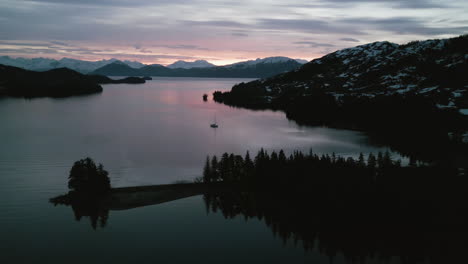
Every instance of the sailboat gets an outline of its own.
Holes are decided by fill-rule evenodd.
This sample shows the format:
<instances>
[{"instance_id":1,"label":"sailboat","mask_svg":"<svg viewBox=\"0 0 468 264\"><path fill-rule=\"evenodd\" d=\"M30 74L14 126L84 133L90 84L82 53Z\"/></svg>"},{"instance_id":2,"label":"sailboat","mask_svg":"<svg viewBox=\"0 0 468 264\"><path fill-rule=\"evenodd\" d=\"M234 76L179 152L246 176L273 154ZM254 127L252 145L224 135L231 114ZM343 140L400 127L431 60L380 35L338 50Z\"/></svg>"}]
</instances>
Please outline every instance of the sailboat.
<instances>
[{"instance_id":1,"label":"sailboat","mask_svg":"<svg viewBox=\"0 0 468 264\"><path fill-rule=\"evenodd\" d=\"M214 123L210 124L210 127L214 128L218 128L218 125L216 121L216 114L214 118Z\"/></svg>"}]
</instances>

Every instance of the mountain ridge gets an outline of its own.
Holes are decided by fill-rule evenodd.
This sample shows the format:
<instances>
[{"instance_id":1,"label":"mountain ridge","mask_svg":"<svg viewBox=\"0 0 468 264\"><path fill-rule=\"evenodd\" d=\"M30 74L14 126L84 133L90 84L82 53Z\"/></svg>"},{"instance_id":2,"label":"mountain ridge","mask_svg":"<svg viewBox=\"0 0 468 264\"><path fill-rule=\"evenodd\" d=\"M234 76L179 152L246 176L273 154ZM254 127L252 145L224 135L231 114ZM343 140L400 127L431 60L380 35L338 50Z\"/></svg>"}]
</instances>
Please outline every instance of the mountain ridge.
<instances>
[{"instance_id":1,"label":"mountain ridge","mask_svg":"<svg viewBox=\"0 0 468 264\"><path fill-rule=\"evenodd\" d=\"M192 68L201 68L213 67L217 66L205 60L196 60L192 62L182 61L184 60L179 60L175 62L166 66L168 68L174 69L177 68L189 69Z\"/></svg>"},{"instance_id":2,"label":"mountain ridge","mask_svg":"<svg viewBox=\"0 0 468 264\"><path fill-rule=\"evenodd\" d=\"M307 61L299 59L292 59L285 57L269 57L261 59L252 60L221 66L217 66L205 60L198 60L190 62L180 60L166 66L155 64L146 65L137 61L130 61L126 60L122 61L114 58L108 60L92 61L87 61L68 58L63 58L59 60L44 58L14 58L7 56L0 56L0 64L21 68L34 71L45 71L58 68L68 68L86 74L101 74L113 76L149 75L146 73L155 74L154 76L173 76L196 77L201 74L201 77L219 77L215 75L220 74L226 77L265 77L289 70L294 68L279 65L280 71L275 71L270 69L268 74L256 73L257 74L247 73L239 73L222 71L218 70L214 70L215 73L184 71L199 68L208 68L221 67L230 68L253 67L257 64L271 62L286 63L291 60L295 60L300 65ZM160 69L160 72L152 72L151 67L163 67L175 70L175 72ZM146 68L141 72L147 72L139 74L135 69L141 69ZM114 66L117 64L122 64L119 66ZM282 58L280 61L278 58Z\"/></svg>"},{"instance_id":3,"label":"mountain ridge","mask_svg":"<svg viewBox=\"0 0 468 264\"><path fill-rule=\"evenodd\" d=\"M219 67L205 60L187 61L180 60L166 66L158 64L152 64L148 65L137 61L123 60L119 60L114 58L106 60L105 59L97 61L90 61L74 59L65 57L58 60L57 59L43 58L42 57L36 58L25 58L19 57L15 58L8 56L0 56L0 64L10 66L22 68L27 70L38 71L45 71L57 68L68 68L85 74L90 73L98 69L110 64L119 62L128 66L131 68L138 69L148 66L157 65L173 69L187 69L198 68ZM300 59L293 59L297 62L303 64L308 61ZM254 60L256 61L272 58L278 58L276 57L268 57L268 58ZM280 57L284 58L291 59L286 57ZM253 60L245 62L252 62ZM235 63L229 65L235 65ZM228 64L223 66L229 66ZM239 62L240 64L244 62Z\"/></svg>"},{"instance_id":4,"label":"mountain ridge","mask_svg":"<svg viewBox=\"0 0 468 264\"><path fill-rule=\"evenodd\" d=\"M19 58L14 58L7 56L0 56L0 64L10 66L21 68L28 70L37 71L46 71L58 68L68 68L75 71L82 73L88 73L93 71L108 64L120 61L121 62L134 68L142 67L145 65L136 61L129 61L127 60L121 61L114 58L107 60L91 61L79 60L65 57L59 60L46 58L30 58L32 59L17 57Z\"/></svg>"},{"instance_id":5,"label":"mountain ridge","mask_svg":"<svg viewBox=\"0 0 468 264\"><path fill-rule=\"evenodd\" d=\"M339 101L340 97L347 96L374 97L384 95L401 95L414 93L425 96L433 96L439 92L438 101L440 107L451 107L468 108L468 75L468 34L457 38L436 40L415 41L402 45L384 41L371 43L337 51L314 60L293 71L233 87L232 92L255 87L259 96L264 96L264 104L274 98L283 96L286 90L296 90L296 96L306 95L313 90L319 90L333 96Z\"/></svg>"},{"instance_id":6,"label":"mountain ridge","mask_svg":"<svg viewBox=\"0 0 468 264\"><path fill-rule=\"evenodd\" d=\"M245 78L262 78L272 76L276 74L285 72L299 68L302 64L293 59L286 58L279 60L271 59L276 57L272 57L244 62L222 66L207 67L187 68L171 68L156 64L144 66L138 69L134 69L125 65L113 63L106 65L90 73L91 74L95 74L111 76L154 76L177 77L192 77Z\"/></svg>"}]
</instances>

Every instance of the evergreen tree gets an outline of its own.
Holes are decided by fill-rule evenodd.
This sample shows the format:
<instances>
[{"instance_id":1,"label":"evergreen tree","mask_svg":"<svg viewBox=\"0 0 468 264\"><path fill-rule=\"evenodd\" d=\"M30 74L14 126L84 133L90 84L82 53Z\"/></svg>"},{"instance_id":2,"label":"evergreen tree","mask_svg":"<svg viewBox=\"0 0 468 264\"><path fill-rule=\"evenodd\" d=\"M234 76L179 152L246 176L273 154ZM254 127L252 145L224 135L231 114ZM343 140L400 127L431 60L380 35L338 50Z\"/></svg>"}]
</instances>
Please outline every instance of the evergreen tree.
<instances>
[{"instance_id":1,"label":"evergreen tree","mask_svg":"<svg viewBox=\"0 0 468 264\"><path fill-rule=\"evenodd\" d=\"M108 172L104 169L102 164L96 165L94 161L88 157L75 162L73 165L68 178L69 178L68 186L71 190L82 193L97 194L102 194L108 192L111 188L110 184L110 180L108 176Z\"/></svg>"},{"instance_id":2,"label":"evergreen tree","mask_svg":"<svg viewBox=\"0 0 468 264\"><path fill-rule=\"evenodd\" d=\"M370 153L367 160L367 167L371 169L375 169L377 165L377 161L373 153Z\"/></svg>"},{"instance_id":3,"label":"evergreen tree","mask_svg":"<svg viewBox=\"0 0 468 264\"><path fill-rule=\"evenodd\" d=\"M358 163L359 166L361 167L365 167L366 165L363 153L361 152L359 156Z\"/></svg>"},{"instance_id":4,"label":"evergreen tree","mask_svg":"<svg viewBox=\"0 0 468 264\"><path fill-rule=\"evenodd\" d=\"M223 181L228 179L228 174L230 169L229 166L229 155L228 153L224 153L221 157L219 169L220 179L223 180Z\"/></svg>"},{"instance_id":5,"label":"evergreen tree","mask_svg":"<svg viewBox=\"0 0 468 264\"><path fill-rule=\"evenodd\" d=\"M386 167L387 168L392 166L393 165L393 161L392 160L389 152L387 151L386 151L383 157L383 167Z\"/></svg>"},{"instance_id":6,"label":"evergreen tree","mask_svg":"<svg viewBox=\"0 0 468 264\"><path fill-rule=\"evenodd\" d=\"M274 150L271 155L270 161L271 161L275 163L277 163L279 159L278 156L278 155Z\"/></svg>"},{"instance_id":7,"label":"evergreen tree","mask_svg":"<svg viewBox=\"0 0 468 264\"><path fill-rule=\"evenodd\" d=\"M399 158L398 160L394 162L394 165L397 167L401 167L402 162L401 161Z\"/></svg>"},{"instance_id":8,"label":"evergreen tree","mask_svg":"<svg viewBox=\"0 0 468 264\"><path fill-rule=\"evenodd\" d=\"M217 155L214 155L211 161L211 175L212 173L211 181L218 181L220 179L219 170L218 160L216 156Z\"/></svg>"},{"instance_id":9,"label":"evergreen tree","mask_svg":"<svg viewBox=\"0 0 468 264\"><path fill-rule=\"evenodd\" d=\"M212 181L212 174L211 169L210 158L211 157L207 156L205 164L203 171L203 181L207 183Z\"/></svg>"},{"instance_id":10,"label":"evergreen tree","mask_svg":"<svg viewBox=\"0 0 468 264\"><path fill-rule=\"evenodd\" d=\"M287 159L285 154L283 150L281 149L278 156L278 159L281 164L284 164L285 163Z\"/></svg>"},{"instance_id":11,"label":"evergreen tree","mask_svg":"<svg viewBox=\"0 0 468 264\"><path fill-rule=\"evenodd\" d=\"M244 164L245 172L244 170L243 178L249 180L253 177L254 169L255 169L254 164L252 160L248 151L247 152L244 159Z\"/></svg>"},{"instance_id":12,"label":"evergreen tree","mask_svg":"<svg viewBox=\"0 0 468 264\"><path fill-rule=\"evenodd\" d=\"M252 161L250 156L249 151L247 151L244 159L244 164L247 166L253 166L253 161Z\"/></svg>"},{"instance_id":13,"label":"evergreen tree","mask_svg":"<svg viewBox=\"0 0 468 264\"><path fill-rule=\"evenodd\" d=\"M346 164L351 167L355 165L356 162L355 161L352 157L348 157L346 160Z\"/></svg>"},{"instance_id":14,"label":"evergreen tree","mask_svg":"<svg viewBox=\"0 0 468 264\"><path fill-rule=\"evenodd\" d=\"M235 170L233 171L234 175L234 180L239 180L244 177L245 171L245 167L243 158L239 155L236 155L235 158L234 166Z\"/></svg>"},{"instance_id":15,"label":"evergreen tree","mask_svg":"<svg viewBox=\"0 0 468 264\"><path fill-rule=\"evenodd\" d=\"M377 158L377 164L379 168L383 168L384 167L384 163L383 156L382 152L379 152Z\"/></svg>"}]
</instances>

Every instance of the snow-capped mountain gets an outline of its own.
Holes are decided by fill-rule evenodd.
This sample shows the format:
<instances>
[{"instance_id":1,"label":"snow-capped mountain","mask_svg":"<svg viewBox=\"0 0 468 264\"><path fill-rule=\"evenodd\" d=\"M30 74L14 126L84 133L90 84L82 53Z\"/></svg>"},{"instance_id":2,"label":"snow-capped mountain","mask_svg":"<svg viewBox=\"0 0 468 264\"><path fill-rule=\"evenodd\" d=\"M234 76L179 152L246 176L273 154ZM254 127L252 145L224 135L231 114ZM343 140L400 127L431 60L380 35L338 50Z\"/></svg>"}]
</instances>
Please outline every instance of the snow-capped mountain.
<instances>
[{"instance_id":1,"label":"snow-capped mountain","mask_svg":"<svg viewBox=\"0 0 468 264\"><path fill-rule=\"evenodd\" d=\"M387 42L376 42L351 48L340 50L305 64L300 68L291 72L256 81L235 87L238 91L245 89L263 90L264 98L266 102L282 96L288 91L294 90L294 96L306 96L317 90L323 91L335 97L338 101L345 96L370 97L397 95L418 95L432 98L439 108L450 107L468 108L468 34L457 38L421 41L416 41L403 45Z\"/></svg>"},{"instance_id":2,"label":"snow-capped mountain","mask_svg":"<svg viewBox=\"0 0 468 264\"><path fill-rule=\"evenodd\" d=\"M198 60L190 62L179 60L167 66L158 65L146 65L137 61L129 61L127 60L121 61L114 58L108 60L92 61L87 61L68 58L63 58L59 60L44 58L14 58L7 56L0 56L0 64L36 71L44 71L59 68L68 68L83 73L89 73L109 75L121 75L124 73L141 75L164 76L187 76L194 77L198 76L209 77L265 77L297 68L306 61L299 59L293 59L285 57L271 57L241 62L223 66L217 66L205 60ZM213 73L185 72L179 70L188 70L207 69L213 67ZM255 67L258 73L253 72L241 73L232 72L231 69L246 71ZM161 67L171 70L177 71L175 73L165 70L161 73ZM142 69L142 73L136 71L134 69ZM124 70L124 66L129 66L128 70ZM155 66L159 71L154 73ZM110 65L115 63L124 65ZM150 67L150 71L145 67ZM115 71L116 67L119 70Z\"/></svg>"},{"instance_id":3,"label":"snow-capped mountain","mask_svg":"<svg viewBox=\"0 0 468 264\"><path fill-rule=\"evenodd\" d=\"M301 64L304 64L309 62L309 61L302 59L294 59L295 61Z\"/></svg>"},{"instance_id":4,"label":"snow-capped mountain","mask_svg":"<svg viewBox=\"0 0 468 264\"><path fill-rule=\"evenodd\" d=\"M173 69L179 68L186 69L197 68L201 68L214 67L215 65L208 62L209 61L203 60L197 60L192 62L182 61L184 60L179 60L165 67L167 67Z\"/></svg>"},{"instance_id":5,"label":"snow-capped mountain","mask_svg":"<svg viewBox=\"0 0 468 264\"><path fill-rule=\"evenodd\" d=\"M57 68L67 68L83 73L87 73L114 62L118 61L117 59L113 59L96 61L89 61L79 60L68 58L63 58L59 60L44 58L12 58L8 56L0 56L0 64L17 67L29 70L38 71L44 71ZM145 66L142 63L134 61L122 61L126 64L133 68L139 68Z\"/></svg>"},{"instance_id":6,"label":"snow-capped mountain","mask_svg":"<svg viewBox=\"0 0 468 264\"><path fill-rule=\"evenodd\" d=\"M30 70L36 70L49 69L53 67L50 65L58 64L58 61L54 60L55 59L39 58L34 58L30 59L26 58L12 58L8 56L0 56L0 64L17 67Z\"/></svg>"},{"instance_id":7,"label":"snow-capped mountain","mask_svg":"<svg viewBox=\"0 0 468 264\"><path fill-rule=\"evenodd\" d=\"M201 67L203 65L208 65L206 61L186 62L180 61L166 67L158 64L149 65L136 69L122 63L112 63L104 66L90 73L93 74L112 76L155 76L178 77L199 77L222 78L263 78L290 71L299 68L302 64L292 59L282 57L276 58L270 58L260 59L253 61L238 63L235 65ZM199 67L193 67L198 65Z\"/></svg>"},{"instance_id":8,"label":"snow-capped mountain","mask_svg":"<svg viewBox=\"0 0 468 264\"><path fill-rule=\"evenodd\" d=\"M231 67L235 68L248 67L255 65L262 64L264 64L283 63L293 61L298 63L303 64L308 61L298 59L290 59L292 58L277 56L279 57L269 57L261 59L262 58L258 58L255 60L250 60L227 65L224 67Z\"/></svg>"},{"instance_id":9,"label":"snow-capped mountain","mask_svg":"<svg viewBox=\"0 0 468 264\"><path fill-rule=\"evenodd\" d=\"M138 69L143 67L147 65L137 61L124 60L122 62L127 65L133 68Z\"/></svg>"}]
</instances>

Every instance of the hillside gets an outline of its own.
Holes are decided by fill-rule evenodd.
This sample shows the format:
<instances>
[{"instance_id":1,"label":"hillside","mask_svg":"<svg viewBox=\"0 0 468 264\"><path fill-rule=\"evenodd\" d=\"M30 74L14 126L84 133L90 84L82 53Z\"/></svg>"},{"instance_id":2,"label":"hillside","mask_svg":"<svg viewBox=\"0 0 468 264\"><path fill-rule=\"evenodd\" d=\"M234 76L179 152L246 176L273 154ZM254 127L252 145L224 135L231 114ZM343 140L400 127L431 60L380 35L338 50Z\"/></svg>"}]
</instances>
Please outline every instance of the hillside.
<instances>
[{"instance_id":1,"label":"hillside","mask_svg":"<svg viewBox=\"0 0 468 264\"><path fill-rule=\"evenodd\" d=\"M226 78L266 78L277 74L287 72L299 68L302 64L292 59L287 58L280 60L270 60L267 58L251 61L243 62L225 66L207 67L181 68L171 68L156 64L145 66L138 69L131 68L130 66L120 63L111 63L92 72L91 74L95 74L111 76L127 76L131 75L138 76L154 76L177 77L203 77Z\"/></svg>"},{"instance_id":2,"label":"hillside","mask_svg":"<svg viewBox=\"0 0 468 264\"><path fill-rule=\"evenodd\" d=\"M293 71L268 78L235 85L230 92L221 93L217 92L214 97L216 101L235 106L262 109L276 109L285 111L288 117L300 123L357 129L393 138L419 137L421 141L431 139L435 136L441 138L449 135L463 141L463 134L467 129L466 117L461 114L468 106L468 35L450 39L419 41L402 45L386 42L377 42L338 51L312 61Z\"/></svg>"},{"instance_id":3,"label":"hillside","mask_svg":"<svg viewBox=\"0 0 468 264\"><path fill-rule=\"evenodd\" d=\"M113 80L105 76L91 75L84 75L75 71L66 68L62 68L41 72L25 70L20 68L2 65L0 63L0 96L27 97L64 97L78 95L82 95L102 92L102 87L98 84L121 83L143 83L146 81L142 78L134 77L130 77L119 80Z\"/></svg>"},{"instance_id":4,"label":"hillside","mask_svg":"<svg viewBox=\"0 0 468 264\"><path fill-rule=\"evenodd\" d=\"M434 99L440 107L455 107L464 108L468 107L468 94L466 93L468 85L468 36L463 36L459 38L414 42L404 45L399 45L388 42L377 42L338 51L312 61L304 65L300 69L267 79L255 81L233 87L232 94L254 89L257 96L258 103L273 104L275 100L283 97L306 96L315 91L321 91L334 97L338 103L346 96L353 96L373 98L378 96L401 95L417 95Z\"/></svg>"}]
</instances>

